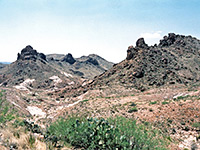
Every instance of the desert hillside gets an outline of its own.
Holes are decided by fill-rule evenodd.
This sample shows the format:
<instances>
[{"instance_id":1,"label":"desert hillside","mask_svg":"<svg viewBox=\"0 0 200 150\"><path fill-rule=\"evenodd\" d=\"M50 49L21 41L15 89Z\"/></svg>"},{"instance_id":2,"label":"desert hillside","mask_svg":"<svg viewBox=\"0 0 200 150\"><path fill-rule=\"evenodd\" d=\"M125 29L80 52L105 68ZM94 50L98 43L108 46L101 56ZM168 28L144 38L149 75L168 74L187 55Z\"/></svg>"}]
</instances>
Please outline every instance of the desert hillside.
<instances>
[{"instance_id":1,"label":"desert hillside","mask_svg":"<svg viewBox=\"0 0 200 150\"><path fill-rule=\"evenodd\" d=\"M136 41L136 46L129 46L123 53L127 53L127 57L119 63L114 65L99 56L92 54L88 56L83 56L79 58L74 58L69 52L67 55L55 54L46 55L39 53L30 46L25 47L18 56L16 61L0 69L0 123L1 127L0 132L0 149L64 149L159 149L182 150L190 149L197 150L200 148L200 83L200 40L191 36L187 36L171 33L161 39L159 45L149 46L145 43L145 39L141 38Z\"/></svg>"}]
</instances>

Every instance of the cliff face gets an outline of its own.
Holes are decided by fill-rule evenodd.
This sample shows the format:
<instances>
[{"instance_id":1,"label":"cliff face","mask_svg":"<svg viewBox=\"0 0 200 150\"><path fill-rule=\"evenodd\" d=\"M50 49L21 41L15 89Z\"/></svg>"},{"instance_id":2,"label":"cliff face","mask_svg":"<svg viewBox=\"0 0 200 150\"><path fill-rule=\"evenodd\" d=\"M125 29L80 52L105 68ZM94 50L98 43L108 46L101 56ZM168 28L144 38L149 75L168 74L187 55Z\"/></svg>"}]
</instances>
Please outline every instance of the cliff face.
<instances>
[{"instance_id":1,"label":"cliff face","mask_svg":"<svg viewBox=\"0 0 200 150\"><path fill-rule=\"evenodd\" d=\"M144 90L153 86L161 86L167 84L177 84L175 83L184 84L188 84L200 81L200 41L193 37L189 36L177 35L173 33L169 33L169 35L163 38L158 45L152 46L148 46L145 42L143 38L138 39L135 47L131 46L128 47L126 59L95 79L92 86L99 85L106 85L119 84L123 86L130 86L140 90Z\"/></svg>"}]
</instances>

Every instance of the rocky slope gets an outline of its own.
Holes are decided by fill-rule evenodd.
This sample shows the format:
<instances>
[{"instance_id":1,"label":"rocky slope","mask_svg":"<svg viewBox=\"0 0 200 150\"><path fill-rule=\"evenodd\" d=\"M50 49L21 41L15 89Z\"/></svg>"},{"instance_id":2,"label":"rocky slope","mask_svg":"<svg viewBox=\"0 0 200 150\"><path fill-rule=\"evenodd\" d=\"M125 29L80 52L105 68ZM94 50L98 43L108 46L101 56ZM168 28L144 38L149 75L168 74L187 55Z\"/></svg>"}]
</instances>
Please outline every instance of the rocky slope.
<instances>
[{"instance_id":1,"label":"rocky slope","mask_svg":"<svg viewBox=\"0 0 200 150\"><path fill-rule=\"evenodd\" d=\"M176 84L176 83L181 84L187 85L191 83L197 83L200 79L200 40L190 36L177 35L173 33L168 34L170 35L164 37L160 42L159 45L149 46L146 44L143 38L138 39L135 47L129 45L127 52L127 58L106 72L96 78L91 85L92 87L117 84L119 85L132 87L142 91L147 89L151 87L158 87L163 85Z\"/></svg>"},{"instance_id":2,"label":"rocky slope","mask_svg":"<svg viewBox=\"0 0 200 150\"><path fill-rule=\"evenodd\" d=\"M18 86L18 88L23 88L27 86L36 88L53 87L61 83L61 81L70 82L71 82L71 80L66 78L66 77L60 70L56 69L50 65L49 64L46 59L46 57L43 53L39 53L30 46L26 46L21 52L22 53L18 53L17 61L16 61L5 67L0 71L0 81L1 85L8 86L12 85L13 86Z\"/></svg>"},{"instance_id":3,"label":"rocky slope","mask_svg":"<svg viewBox=\"0 0 200 150\"><path fill-rule=\"evenodd\" d=\"M7 64L0 63L0 69L4 68Z\"/></svg>"}]
</instances>

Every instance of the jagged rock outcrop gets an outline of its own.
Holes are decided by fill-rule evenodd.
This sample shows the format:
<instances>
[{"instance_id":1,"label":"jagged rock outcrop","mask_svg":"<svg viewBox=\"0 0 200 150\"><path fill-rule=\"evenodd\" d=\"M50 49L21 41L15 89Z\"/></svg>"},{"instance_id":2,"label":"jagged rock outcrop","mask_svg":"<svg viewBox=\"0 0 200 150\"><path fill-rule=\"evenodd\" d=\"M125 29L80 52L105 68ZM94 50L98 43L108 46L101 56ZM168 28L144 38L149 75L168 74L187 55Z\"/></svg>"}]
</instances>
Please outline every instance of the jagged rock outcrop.
<instances>
[{"instance_id":1,"label":"jagged rock outcrop","mask_svg":"<svg viewBox=\"0 0 200 150\"><path fill-rule=\"evenodd\" d=\"M161 40L160 41L159 46L164 47L165 46L169 46L173 44L174 44L174 43L176 40L178 36L179 35L177 35L173 33L169 33L169 36L163 36L165 37ZM183 37L184 39L184 36Z\"/></svg>"},{"instance_id":2,"label":"jagged rock outcrop","mask_svg":"<svg viewBox=\"0 0 200 150\"><path fill-rule=\"evenodd\" d=\"M145 43L144 38L139 38L136 42L136 47L133 47L132 45L128 47L127 54L127 58L125 59L129 60L135 58L135 56L137 56L138 51L141 49L149 49L148 45Z\"/></svg>"},{"instance_id":3,"label":"jagged rock outcrop","mask_svg":"<svg viewBox=\"0 0 200 150\"><path fill-rule=\"evenodd\" d=\"M37 60L35 59L39 58L46 61L46 55L42 54L44 53L39 53L35 50L32 48L33 47L29 45L27 46L23 49L22 49L21 53L22 54L18 53L17 60Z\"/></svg>"},{"instance_id":4,"label":"jagged rock outcrop","mask_svg":"<svg viewBox=\"0 0 200 150\"><path fill-rule=\"evenodd\" d=\"M136 42L136 47L139 48L147 48L149 46L145 43L144 38L139 38Z\"/></svg>"},{"instance_id":5,"label":"jagged rock outcrop","mask_svg":"<svg viewBox=\"0 0 200 150\"><path fill-rule=\"evenodd\" d=\"M63 59L62 61L65 62L67 62L71 64L73 64L77 61L73 58L72 54L68 53Z\"/></svg>"}]
</instances>

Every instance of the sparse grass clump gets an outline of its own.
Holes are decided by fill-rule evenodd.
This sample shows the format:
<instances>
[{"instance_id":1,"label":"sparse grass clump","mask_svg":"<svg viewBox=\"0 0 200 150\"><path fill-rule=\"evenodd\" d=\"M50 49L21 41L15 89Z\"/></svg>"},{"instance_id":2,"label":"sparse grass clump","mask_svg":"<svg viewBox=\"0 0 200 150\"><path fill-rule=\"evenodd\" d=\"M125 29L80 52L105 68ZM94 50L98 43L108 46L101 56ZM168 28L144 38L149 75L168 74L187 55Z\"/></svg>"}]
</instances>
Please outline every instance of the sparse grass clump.
<instances>
[{"instance_id":1,"label":"sparse grass clump","mask_svg":"<svg viewBox=\"0 0 200 150\"><path fill-rule=\"evenodd\" d=\"M135 120L127 119L128 118L119 117L114 119L109 118L108 120L102 119L90 118L88 119L84 118L70 117L66 119L61 119L54 123L49 126L46 136L46 140L50 140L56 146L57 141L62 141L78 148L89 149L124 149L131 150L131 149L135 150L140 149L165 149L166 143L162 137L157 130L141 125L137 125Z\"/></svg>"},{"instance_id":2,"label":"sparse grass clump","mask_svg":"<svg viewBox=\"0 0 200 150\"><path fill-rule=\"evenodd\" d=\"M177 101L184 100L185 100L189 97L191 96L187 95L184 95L186 96L179 96L173 100Z\"/></svg>"},{"instance_id":3,"label":"sparse grass clump","mask_svg":"<svg viewBox=\"0 0 200 150\"><path fill-rule=\"evenodd\" d=\"M83 103L89 101L88 99L85 99L81 101Z\"/></svg>"},{"instance_id":4,"label":"sparse grass clump","mask_svg":"<svg viewBox=\"0 0 200 150\"><path fill-rule=\"evenodd\" d=\"M31 133L29 137L27 137L27 143L28 143L30 148L34 148L34 146L36 139Z\"/></svg>"},{"instance_id":5,"label":"sparse grass clump","mask_svg":"<svg viewBox=\"0 0 200 150\"><path fill-rule=\"evenodd\" d=\"M148 104L152 105L157 104L157 101L153 101Z\"/></svg>"},{"instance_id":6,"label":"sparse grass clump","mask_svg":"<svg viewBox=\"0 0 200 150\"><path fill-rule=\"evenodd\" d=\"M111 97L105 97L105 99L111 99Z\"/></svg>"},{"instance_id":7,"label":"sparse grass clump","mask_svg":"<svg viewBox=\"0 0 200 150\"><path fill-rule=\"evenodd\" d=\"M163 105L168 104L170 103L166 101L163 101L162 103Z\"/></svg>"}]
</instances>

